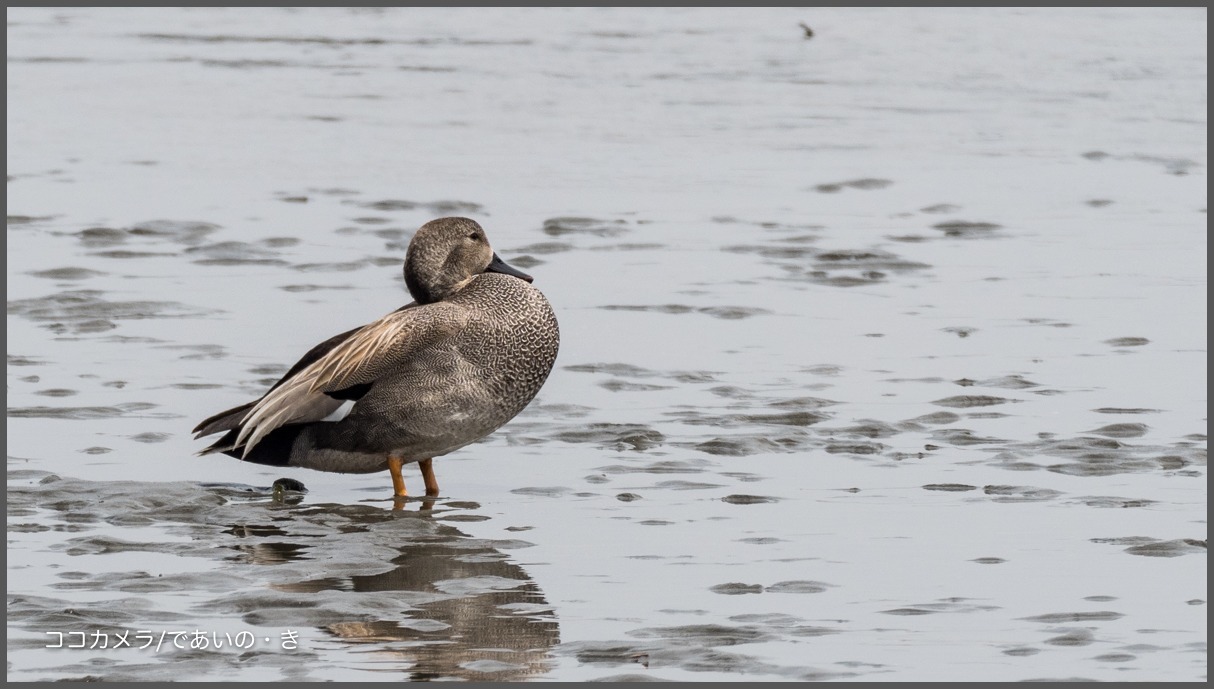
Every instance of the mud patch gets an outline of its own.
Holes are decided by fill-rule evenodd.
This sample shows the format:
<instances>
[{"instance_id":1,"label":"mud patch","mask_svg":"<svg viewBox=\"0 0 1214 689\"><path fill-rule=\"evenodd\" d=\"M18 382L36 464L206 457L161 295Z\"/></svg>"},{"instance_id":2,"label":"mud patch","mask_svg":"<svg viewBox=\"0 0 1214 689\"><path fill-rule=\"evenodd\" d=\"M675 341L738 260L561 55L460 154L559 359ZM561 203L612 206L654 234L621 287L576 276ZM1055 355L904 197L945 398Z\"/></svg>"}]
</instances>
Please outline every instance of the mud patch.
<instances>
[{"instance_id":1,"label":"mud patch","mask_svg":"<svg viewBox=\"0 0 1214 689\"><path fill-rule=\"evenodd\" d=\"M933 229L940 231L947 237L969 239L989 238L997 235L997 231L1003 228L999 224L987 222L963 221L945 221L933 225Z\"/></svg>"},{"instance_id":2,"label":"mud patch","mask_svg":"<svg viewBox=\"0 0 1214 689\"><path fill-rule=\"evenodd\" d=\"M56 573L49 585L55 589L137 594L138 598L102 598L83 603L29 595L10 597L9 624L38 634L48 629L97 633L184 626L252 629L277 638L283 629L330 638L353 654L367 643L388 644L397 667L409 667L414 679L437 675L470 679L516 679L546 673L550 649L558 642L557 624L541 593L524 570L508 561L501 550L519 547L511 542L473 539L433 516L459 511L439 505L424 511L388 511L377 507L292 504L275 499L273 490L239 486L202 487L185 483L86 482L38 472L9 473L9 524L40 520L76 526L77 532L42 546L82 565ZM262 644L256 653L212 646L199 662L210 667L236 662L269 668L317 656L302 645L296 652ZM128 677L138 669L156 676L177 673L188 654L146 654L137 666L90 666L97 679ZM125 552L142 554L136 569L125 569L120 559L99 570L87 567L90 558L120 558ZM144 537L137 541L105 533L118 525L141 528ZM180 558L199 562L182 569ZM179 592L192 592L184 602Z\"/></svg>"},{"instance_id":3,"label":"mud patch","mask_svg":"<svg viewBox=\"0 0 1214 689\"><path fill-rule=\"evenodd\" d=\"M607 305L598 308L606 310L621 311L651 312L669 314L701 313L727 320L738 320L771 313L771 311L760 307L730 306L696 307L678 304L668 304L664 305Z\"/></svg>"},{"instance_id":4,"label":"mud patch","mask_svg":"<svg viewBox=\"0 0 1214 689\"><path fill-rule=\"evenodd\" d=\"M57 333L79 334L104 331L116 327L109 321L157 318L191 318L215 313L211 310L168 301L110 301L102 297L103 292L96 290L70 290L38 298L24 299L8 302L8 312L38 322L45 328Z\"/></svg>"},{"instance_id":5,"label":"mud patch","mask_svg":"<svg viewBox=\"0 0 1214 689\"><path fill-rule=\"evenodd\" d=\"M186 249L186 255L191 257L193 262L200 265L217 266L231 266L254 265L281 266L287 265L287 261L277 257L278 253L268 248L264 248L252 243L232 240L193 247Z\"/></svg>"},{"instance_id":6,"label":"mud patch","mask_svg":"<svg viewBox=\"0 0 1214 689\"><path fill-rule=\"evenodd\" d=\"M845 189L866 190L876 190L885 188L893 184L891 180L876 178L861 178L842 182L821 184L814 187L815 191L823 193L836 193Z\"/></svg>"},{"instance_id":7,"label":"mud patch","mask_svg":"<svg viewBox=\"0 0 1214 689\"><path fill-rule=\"evenodd\" d=\"M584 217L556 217L544 221L542 231L549 236L558 237L569 235L583 235L603 238L620 236L627 233L629 229L626 222L622 220L610 221Z\"/></svg>"}]
</instances>

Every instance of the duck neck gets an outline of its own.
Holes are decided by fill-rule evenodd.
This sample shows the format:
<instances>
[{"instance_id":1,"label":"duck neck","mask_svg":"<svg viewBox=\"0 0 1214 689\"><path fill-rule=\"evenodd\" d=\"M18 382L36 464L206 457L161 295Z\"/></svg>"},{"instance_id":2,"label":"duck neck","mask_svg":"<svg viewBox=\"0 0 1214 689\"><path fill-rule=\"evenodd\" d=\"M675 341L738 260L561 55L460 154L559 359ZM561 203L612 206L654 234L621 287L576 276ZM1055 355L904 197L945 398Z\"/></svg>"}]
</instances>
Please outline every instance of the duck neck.
<instances>
[{"instance_id":1,"label":"duck neck","mask_svg":"<svg viewBox=\"0 0 1214 689\"><path fill-rule=\"evenodd\" d=\"M406 285L410 294L418 304L425 304L437 302L447 298L464 287L471 279L471 275L460 280L452 280L450 275L444 271L426 271L406 263L404 274Z\"/></svg>"}]
</instances>

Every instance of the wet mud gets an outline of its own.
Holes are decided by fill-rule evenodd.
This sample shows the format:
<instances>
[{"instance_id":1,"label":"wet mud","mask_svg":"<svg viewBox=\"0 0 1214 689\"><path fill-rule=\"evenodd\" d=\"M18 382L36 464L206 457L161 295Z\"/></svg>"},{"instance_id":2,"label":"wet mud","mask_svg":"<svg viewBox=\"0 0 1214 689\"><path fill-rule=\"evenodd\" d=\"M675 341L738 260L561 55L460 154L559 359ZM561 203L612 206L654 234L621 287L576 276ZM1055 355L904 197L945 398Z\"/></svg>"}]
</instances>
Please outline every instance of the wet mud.
<instances>
[{"instance_id":1,"label":"wet mud","mask_svg":"<svg viewBox=\"0 0 1214 689\"><path fill-rule=\"evenodd\" d=\"M249 629L271 630L276 641L282 629L305 630L315 642L355 655L370 646L383 662L409 668L409 679L516 680L547 672L559 632L550 604L524 569L511 562L509 553L531 545L519 539L496 541L472 538L451 523L478 505L432 506L395 511L369 505L306 504L297 496L276 497L272 488L174 483L86 482L37 471L11 471L8 509L10 534L45 533L51 552L66 555L76 568L58 573L46 596L10 595L9 623L29 633L25 644L38 646L45 631L116 635L125 630L206 624L222 638L194 656L199 665L217 664L205 671L222 674L227 666L267 667L303 679L312 675L286 666L319 660L318 653L264 650L249 657L234 656L221 646L225 635ZM160 663L108 670L92 663L111 656L98 649L93 659L59 669L42 669L66 679L141 680L174 677L181 654L154 657ZM128 561L132 569L92 568L88 563L108 558ZM185 605L167 594L193 591ZM143 562L119 555L147 553ZM138 539L120 536L126 530L138 530Z\"/></svg>"}]
</instances>

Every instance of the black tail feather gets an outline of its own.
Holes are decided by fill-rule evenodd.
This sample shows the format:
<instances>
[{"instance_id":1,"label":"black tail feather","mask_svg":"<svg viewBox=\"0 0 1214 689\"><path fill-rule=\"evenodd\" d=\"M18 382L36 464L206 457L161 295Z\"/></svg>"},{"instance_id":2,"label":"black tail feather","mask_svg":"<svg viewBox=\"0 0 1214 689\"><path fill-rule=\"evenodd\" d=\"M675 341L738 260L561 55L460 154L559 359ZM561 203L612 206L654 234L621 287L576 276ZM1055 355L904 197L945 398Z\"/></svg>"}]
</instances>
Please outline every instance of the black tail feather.
<instances>
[{"instance_id":1,"label":"black tail feather","mask_svg":"<svg viewBox=\"0 0 1214 689\"><path fill-rule=\"evenodd\" d=\"M218 452L242 460L259 464L274 466L288 466L293 445L306 424L289 424L273 430L263 438L244 456L245 445L235 446L239 432L239 428L232 429L217 441L197 454L199 455L212 454Z\"/></svg>"},{"instance_id":2,"label":"black tail feather","mask_svg":"<svg viewBox=\"0 0 1214 689\"><path fill-rule=\"evenodd\" d=\"M196 439L211 434L238 428L245 415L257 402L253 401L218 413L201 422L193 431ZM211 451L215 446L206 449ZM223 445L222 441L216 445Z\"/></svg>"}]
</instances>

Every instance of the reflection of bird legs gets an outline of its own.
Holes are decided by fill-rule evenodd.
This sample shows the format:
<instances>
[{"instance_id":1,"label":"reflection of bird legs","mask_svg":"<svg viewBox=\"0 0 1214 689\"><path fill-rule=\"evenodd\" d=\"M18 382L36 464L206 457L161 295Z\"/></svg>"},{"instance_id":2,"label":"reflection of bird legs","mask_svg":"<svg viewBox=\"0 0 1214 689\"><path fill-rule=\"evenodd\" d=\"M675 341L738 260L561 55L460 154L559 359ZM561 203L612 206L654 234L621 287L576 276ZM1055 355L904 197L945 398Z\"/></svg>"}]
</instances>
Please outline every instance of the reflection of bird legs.
<instances>
[{"instance_id":1,"label":"reflection of bird legs","mask_svg":"<svg viewBox=\"0 0 1214 689\"><path fill-rule=\"evenodd\" d=\"M431 511L434 507L435 500L428 496L420 499L412 498L420 502L417 513ZM393 501L392 511L404 511L406 505L410 499L396 496Z\"/></svg>"},{"instance_id":2,"label":"reflection of bird legs","mask_svg":"<svg viewBox=\"0 0 1214 689\"><path fill-rule=\"evenodd\" d=\"M402 468L405 462L402 458L395 456L388 456L388 466L393 482L395 505L394 509L401 509L408 494L402 472ZM433 498L439 494L439 489L432 465L432 458L417 461L426 487L425 494L428 499L423 500L422 509L431 509L433 504Z\"/></svg>"}]
</instances>

